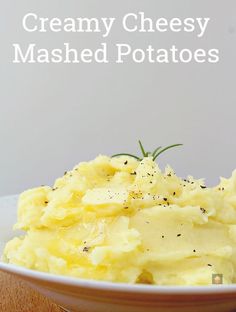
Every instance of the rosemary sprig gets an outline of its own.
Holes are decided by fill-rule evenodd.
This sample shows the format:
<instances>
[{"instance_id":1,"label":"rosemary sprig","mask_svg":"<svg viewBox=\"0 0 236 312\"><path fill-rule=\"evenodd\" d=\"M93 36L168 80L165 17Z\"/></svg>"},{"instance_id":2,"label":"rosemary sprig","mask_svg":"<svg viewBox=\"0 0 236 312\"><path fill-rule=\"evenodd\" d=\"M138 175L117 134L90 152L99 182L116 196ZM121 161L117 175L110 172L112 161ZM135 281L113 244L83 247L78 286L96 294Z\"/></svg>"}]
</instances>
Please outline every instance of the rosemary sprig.
<instances>
[{"instance_id":1,"label":"rosemary sprig","mask_svg":"<svg viewBox=\"0 0 236 312\"><path fill-rule=\"evenodd\" d=\"M148 153L146 152L145 151L143 146L140 140L138 142L142 153L143 155L143 157L147 157Z\"/></svg>"},{"instance_id":2,"label":"rosemary sprig","mask_svg":"<svg viewBox=\"0 0 236 312\"><path fill-rule=\"evenodd\" d=\"M181 146L184 144L174 144L163 148L160 146L157 147L152 153L150 152L145 151L145 150L141 141L140 140L138 141L139 145L142 155L142 157L139 157L135 155L127 153L121 153L113 155L110 157L125 156L129 156L134 158L138 160L139 161L141 161L143 158L151 156L153 159L154 162L161 154L167 150L172 148L175 147Z\"/></svg>"},{"instance_id":3,"label":"rosemary sprig","mask_svg":"<svg viewBox=\"0 0 236 312\"><path fill-rule=\"evenodd\" d=\"M120 154L115 154L110 157L124 156L129 156L134 158L140 161L142 160L142 159L134 155L127 153L118 153Z\"/></svg>"},{"instance_id":4,"label":"rosemary sprig","mask_svg":"<svg viewBox=\"0 0 236 312\"><path fill-rule=\"evenodd\" d=\"M159 146L153 151L152 156L155 157L156 153L163 147Z\"/></svg>"},{"instance_id":5,"label":"rosemary sprig","mask_svg":"<svg viewBox=\"0 0 236 312\"><path fill-rule=\"evenodd\" d=\"M155 161L157 157L165 151L171 148L179 146L181 146L184 144L173 144L175 145L171 145L164 148L160 150L158 148L157 152L153 155L153 160Z\"/></svg>"}]
</instances>

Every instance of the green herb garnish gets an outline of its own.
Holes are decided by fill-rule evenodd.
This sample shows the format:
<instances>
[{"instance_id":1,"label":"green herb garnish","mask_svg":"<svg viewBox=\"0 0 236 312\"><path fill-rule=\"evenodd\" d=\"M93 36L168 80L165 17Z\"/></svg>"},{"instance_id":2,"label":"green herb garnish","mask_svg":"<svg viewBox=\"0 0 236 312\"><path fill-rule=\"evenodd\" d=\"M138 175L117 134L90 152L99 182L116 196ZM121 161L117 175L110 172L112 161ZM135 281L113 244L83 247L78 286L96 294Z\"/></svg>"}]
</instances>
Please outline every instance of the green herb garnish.
<instances>
[{"instance_id":1,"label":"green herb garnish","mask_svg":"<svg viewBox=\"0 0 236 312\"><path fill-rule=\"evenodd\" d=\"M149 152L145 151L145 150L141 141L140 140L138 141L142 155L141 157L132 154L126 153L121 153L113 155L110 157L125 156L129 156L134 158L140 161L144 158L147 157L151 156L153 159L153 161L155 161L159 155L160 155L167 150L174 147L181 146L184 144L174 144L163 148L160 146L157 147L153 152Z\"/></svg>"}]
</instances>

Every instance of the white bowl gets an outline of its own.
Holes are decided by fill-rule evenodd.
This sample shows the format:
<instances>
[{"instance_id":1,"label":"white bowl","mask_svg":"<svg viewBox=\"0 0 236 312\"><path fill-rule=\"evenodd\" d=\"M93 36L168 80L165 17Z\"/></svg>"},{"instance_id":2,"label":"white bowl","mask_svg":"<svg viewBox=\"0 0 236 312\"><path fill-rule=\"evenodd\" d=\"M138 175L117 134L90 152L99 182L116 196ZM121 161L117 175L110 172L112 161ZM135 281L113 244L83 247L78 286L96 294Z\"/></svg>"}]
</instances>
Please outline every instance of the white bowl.
<instances>
[{"instance_id":1,"label":"white bowl","mask_svg":"<svg viewBox=\"0 0 236 312\"><path fill-rule=\"evenodd\" d=\"M0 262L0 270L17 276L28 283L32 287L51 299L62 307L71 311L86 312L146 312L147 310L151 312L173 312L177 311L186 312L223 312L236 311L236 285L187 286L163 286L141 285L134 285L95 281L54 275L30 270L20 267ZM0 255L6 242L18 233L12 232L12 226L16 220L16 210L17 196L0 197L0 213L2 217L0 219Z\"/></svg>"}]
</instances>

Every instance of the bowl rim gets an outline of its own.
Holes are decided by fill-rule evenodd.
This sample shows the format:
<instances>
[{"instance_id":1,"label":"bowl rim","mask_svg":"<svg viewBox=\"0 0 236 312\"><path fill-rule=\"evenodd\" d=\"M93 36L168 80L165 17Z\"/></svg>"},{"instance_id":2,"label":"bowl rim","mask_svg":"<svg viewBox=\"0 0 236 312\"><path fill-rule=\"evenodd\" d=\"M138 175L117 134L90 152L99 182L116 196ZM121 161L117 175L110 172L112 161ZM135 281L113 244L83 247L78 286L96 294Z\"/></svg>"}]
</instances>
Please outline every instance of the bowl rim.
<instances>
[{"instance_id":1,"label":"bowl rim","mask_svg":"<svg viewBox=\"0 0 236 312\"><path fill-rule=\"evenodd\" d=\"M230 293L236 293L236 284L207 285L202 286L180 285L152 285L138 284L118 283L114 282L85 279L67 276L53 274L51 273L37 271L21 267L16 265L5 263L0 260L0 271L7 272L5 273L15 274L19 276L50 283L56 283L60 285L64 285L71 286L88 289L118 292L136 293L155 294L180 294L187 294L191 295L196 294L204 294L211 295L209 294Z\"/></svg>"}]
</instances>

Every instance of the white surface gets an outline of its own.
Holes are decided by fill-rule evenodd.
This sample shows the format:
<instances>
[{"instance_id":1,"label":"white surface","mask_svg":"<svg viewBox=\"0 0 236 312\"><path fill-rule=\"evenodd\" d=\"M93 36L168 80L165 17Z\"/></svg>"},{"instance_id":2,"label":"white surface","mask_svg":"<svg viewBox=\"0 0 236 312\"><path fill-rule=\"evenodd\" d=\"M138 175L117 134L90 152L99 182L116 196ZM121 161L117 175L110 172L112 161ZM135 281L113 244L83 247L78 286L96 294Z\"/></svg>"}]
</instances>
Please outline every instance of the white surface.
<instances>
[{"instance_id":1,"label":"white surface","mask_svg":"<svg viewBox=\"0 0 236 312\"><path fill-rule=\"evenodd\" d=\"M229 176L235 167L236 147L234 140L236 108L235 84L236 52L236 0L217 1L213 0L151 0L147 1L127 0L114 1L68 0L59 4L57 0L8 0L1 2L0 19L1 53L0 92L0 131L1 153L0 195L19 193L27 188L49 183L79 162L94 158L98 153L111 154L121 152L138 152L137 139L142 139L147 149L153 149L159 145L167 145L173 143L185 143L184 148L168 152L159 159L162 165L169 163L173 165L177 173L182 176L192 174L198 178L206 177L208 184L217 183L219 176ZM12 64L13 52L12 43L19 43L24 46L31 42L48 49L59 47L65 42L69 42L77 49L84 47L95 47L103 40L110 45L119 42L142 48L150 43L156 47L168 48L173 44L181 48L195 49L200 48L208 49L216 47L220 50L221 61L217 64L169 64L165 65L149 64L73 64ZM113 16L119 20L125 13L143 11L151 17L210 17L211 21L204 37L198 38L192 34L173 33L153 34L138 34L126 33L116 26L108 38L101 38L99 34L27 33L22 29L21 22L23 16L29 12L48 17L86 16L90 17ZM111 59L114 53L110 48Z\"/></svg>"},{"instance_id":2,"label":"white surface","mask_svg":"<svg viewBox=\"0 0 236 312\"><path fill-rule=\"evenodd\" d=\"M77 311L88 312L135 312L143 312L150 311L173 312L177 311L186 312L198 312L201 307L201 312L227 312L232 311L236 306L236 285L220 285L189 287L191 286L160 286L120 284L78 279L38 272L0 262L0 270L17 275L23 279L30 279L30 285L44 294L48 296L64 307ZM13 235L11 228L16 220L16 204L17 196L6 197L0 198L0 210L2 217L0 220L0 244L3 246L8 239ZM170 295L170 294L179 296L183 295L202 296L193 298L189 297L189 301L181 303L177 301L169 302L169 299L162 303L155 301L155 295ZM152 306L147 302L141 303L142 296L154 294ZM130 295L129 302L127 305L127 299L123 300L122 297L116 297L122 291ZM78 290L75 297L75 295L67 291L69 285ZM58 286L62 285L63 292L60 292L50 283L55 282ZM96 290L100 290L103 295L108 297L102 298L96 297ZM201 301L203 295L209 296L209 300ZM210 296L216 294L218 299L211 299ZM8 214L4 214L5 210L7 210ZM43 281L44 287L41 286ZM224 297L228 295L232 297ZM82 288L82 293L79 292ZM157 307L161 308L158 311Z\"/></svg>"}]
</instances>

